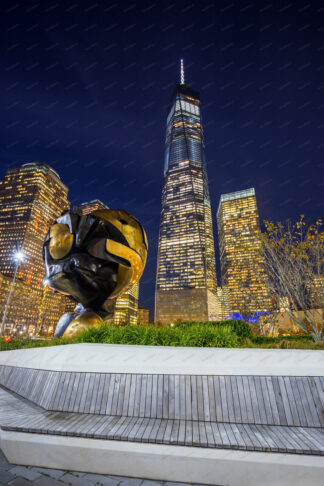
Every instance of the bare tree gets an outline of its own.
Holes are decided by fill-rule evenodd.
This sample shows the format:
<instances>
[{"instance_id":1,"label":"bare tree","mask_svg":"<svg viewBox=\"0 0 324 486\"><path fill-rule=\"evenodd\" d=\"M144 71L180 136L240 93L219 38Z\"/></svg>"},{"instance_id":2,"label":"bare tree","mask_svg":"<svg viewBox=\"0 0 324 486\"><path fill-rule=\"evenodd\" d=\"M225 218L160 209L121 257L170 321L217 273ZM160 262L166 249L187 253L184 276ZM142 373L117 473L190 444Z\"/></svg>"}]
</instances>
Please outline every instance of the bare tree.
<instances>
[{"instance_id":1,"label":"bare tree","mask_svg":"<svg viewBox=\"0 0 324 486\"><path fill-rule=\"evenodd\" d=\"M303 331L312 336L315 341L324 341L324 233L320 231L322 221L318 220L315 224L308 226L304 220L303 214L297 223L293 224L288 221L286 225L265 221L266 232L260 234L262 244L261 249L267 279L265 280L269 293L286 302L284 310L293 322Z\"/></svg>"}]
</instances>

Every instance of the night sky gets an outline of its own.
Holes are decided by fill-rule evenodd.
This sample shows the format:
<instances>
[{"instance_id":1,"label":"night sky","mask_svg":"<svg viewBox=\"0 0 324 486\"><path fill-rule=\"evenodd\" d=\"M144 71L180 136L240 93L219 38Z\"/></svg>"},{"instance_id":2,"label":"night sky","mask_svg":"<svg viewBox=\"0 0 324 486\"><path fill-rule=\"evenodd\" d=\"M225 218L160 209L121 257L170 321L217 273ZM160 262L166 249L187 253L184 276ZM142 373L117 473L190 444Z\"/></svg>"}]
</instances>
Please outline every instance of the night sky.
<instances>
[{"instance_id":1,"label":"night sky","mask_svg":"<svg viewBox=\"0 0 324 486\"><path fill-rule=\"evenodd\" d=\"M218 2L205 1L169 2L124 2L19 1L2 2L1 25L1 139L0 178L11 168L37 159L54 167L70 190L69 199L73 205L97 198L113 208L124 208L136 216L146 228L149 244L148 263L140 284L140 304L153 310L158 232L161 206L166 110L172 91L179 78L179 59L184 58L186 81L200 92L214 227L216 236L216 215L220 194L255 187L261 219L294 220L302 213L312 222L323 215L324 163L324 5L321 1L301 2L291 0Z\"/></svg>"}]
</instances>

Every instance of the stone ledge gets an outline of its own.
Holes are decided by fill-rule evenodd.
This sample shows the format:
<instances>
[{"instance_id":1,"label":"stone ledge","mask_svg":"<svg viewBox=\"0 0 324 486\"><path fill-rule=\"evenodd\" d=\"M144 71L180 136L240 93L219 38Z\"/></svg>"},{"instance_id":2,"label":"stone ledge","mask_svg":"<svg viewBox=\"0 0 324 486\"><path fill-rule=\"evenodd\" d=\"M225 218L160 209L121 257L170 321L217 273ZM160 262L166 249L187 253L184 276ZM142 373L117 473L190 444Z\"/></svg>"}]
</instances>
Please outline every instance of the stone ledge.
<instances>
[{"instance_id":1,"label":"stone ledge","mask_svg":"<svg viewBox=\"0 0 324 486\"><path fill-rule=\"evenodd\" d=\"M0 446L9 462L42 467L59 468L83 472L147 478L170 481L177 481L206 484L217 484L221 486L278 486L304 486L308 484L315 486L323 486L324 463L322 457L288 455L284 454L225 450L217 449L213 450L193 447L189 449L187 447L137 443L69 437L20 433L0 430Z\"/></svg>"}]
</instances>

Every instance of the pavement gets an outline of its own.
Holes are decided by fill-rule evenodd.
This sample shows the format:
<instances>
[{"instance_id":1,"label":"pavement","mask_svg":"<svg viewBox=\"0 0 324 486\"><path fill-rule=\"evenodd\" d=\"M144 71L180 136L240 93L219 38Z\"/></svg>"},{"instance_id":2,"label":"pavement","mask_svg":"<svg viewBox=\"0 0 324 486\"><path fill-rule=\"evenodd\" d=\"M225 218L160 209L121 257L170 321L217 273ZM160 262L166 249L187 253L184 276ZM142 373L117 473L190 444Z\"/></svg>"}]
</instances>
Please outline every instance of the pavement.
<instances>
[{"instance_id":1,"label":"pavement","mask_svg":"<svg viewBox=\"0 0 324 486\"><path fill-rule=\"evenodd\" d=\"M142 478L133 478L117 476L84 473L44 468L9 464L1 450L0 451L0 486L68 486L162 486L189 486L189 483L185 483L164 481L147 480ZM192 486L204 486L196 484Z\"/></svg>"}]
</instances>

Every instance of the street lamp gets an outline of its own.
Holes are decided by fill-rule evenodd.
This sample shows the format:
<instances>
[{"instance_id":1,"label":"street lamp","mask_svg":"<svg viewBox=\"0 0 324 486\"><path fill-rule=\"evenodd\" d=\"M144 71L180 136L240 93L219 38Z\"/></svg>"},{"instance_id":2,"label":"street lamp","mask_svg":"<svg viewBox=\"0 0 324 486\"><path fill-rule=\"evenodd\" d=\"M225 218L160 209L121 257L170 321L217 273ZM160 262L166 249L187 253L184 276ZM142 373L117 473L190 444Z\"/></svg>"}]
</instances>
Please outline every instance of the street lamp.
<instances>
[{"instance_id":1,"label":"street lamp","mask_svg":"<svg viewBox=\"0 0 324 486\"><path fill-rule=\"evenodd\" d=\"M1 324L1 335L3 335L4 331L4 325L8 310L12 292L14 285L19 265L22 263L25 257L24 253L20 250L17 250L14 254L13 258L15 262L15 270L12 282L10 288L5 308Z\"/></svg>"}]
</instances>

